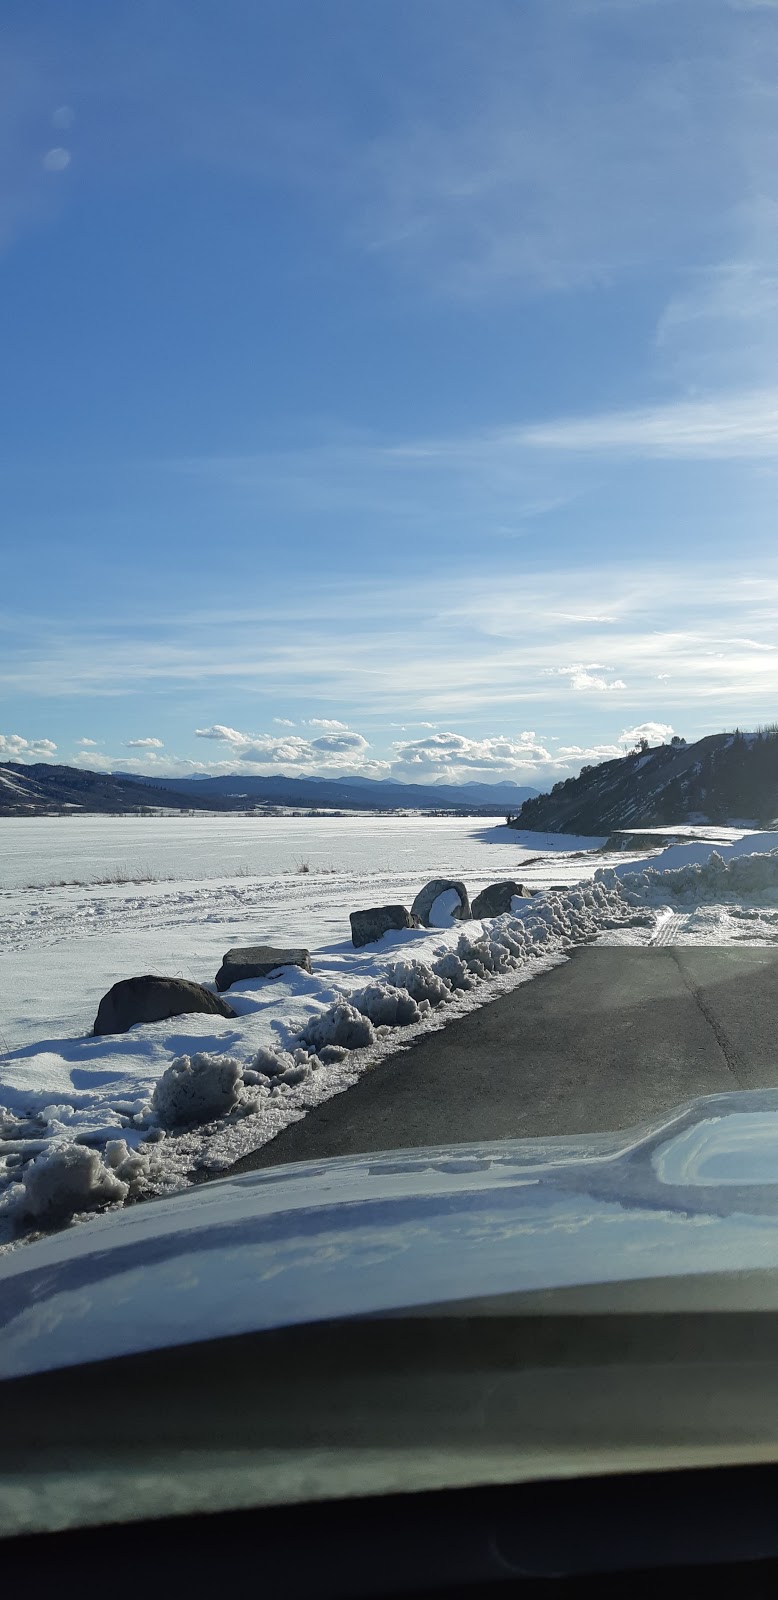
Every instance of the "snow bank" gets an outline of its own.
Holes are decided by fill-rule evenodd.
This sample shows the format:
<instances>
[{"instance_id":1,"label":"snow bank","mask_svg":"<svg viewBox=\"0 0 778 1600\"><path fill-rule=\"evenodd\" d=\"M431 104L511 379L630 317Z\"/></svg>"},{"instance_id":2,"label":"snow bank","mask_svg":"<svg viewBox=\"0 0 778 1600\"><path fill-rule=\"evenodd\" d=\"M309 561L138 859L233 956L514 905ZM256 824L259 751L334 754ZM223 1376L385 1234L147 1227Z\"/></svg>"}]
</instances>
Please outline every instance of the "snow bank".
<instances>
[{"instance_id":1,"label":"snow bank","mask_svg":"<svg viewBox=\"0 0 778 1600\"><path fill-rule=\"evenodd\" d=\"M741 856L769 853L778 849L778 832L749 833L730 844L720 844L704 840L686 844L672 844L652 858L651 866L654 871L661 873L683 867L705 864L714 852L727 862ZM619 879L635 873L635 860L621 863L613 868L602 869L595 874L596 879L602 878L603 872L614 872Z\"/></svg>"},{"instance_id":2,"label":"snow bank","mask_svg":"<svg viewBox=\"0 0 778 1600\"><path fill-rule=\"evenodd\" d=\"M702 902L725 902L747 898L773 898L778 890L778 849L773 849L772 853L745 854L712 850L704 862L691 861L677 867L661 871L654 865L639 871L607 870L597 874L597 880L612 886L618 883L623 894L632 904L659 905L675 902L694 904ZM767 835L772 838L778 843L778 835Z\"/></svg>"}]
</instances>

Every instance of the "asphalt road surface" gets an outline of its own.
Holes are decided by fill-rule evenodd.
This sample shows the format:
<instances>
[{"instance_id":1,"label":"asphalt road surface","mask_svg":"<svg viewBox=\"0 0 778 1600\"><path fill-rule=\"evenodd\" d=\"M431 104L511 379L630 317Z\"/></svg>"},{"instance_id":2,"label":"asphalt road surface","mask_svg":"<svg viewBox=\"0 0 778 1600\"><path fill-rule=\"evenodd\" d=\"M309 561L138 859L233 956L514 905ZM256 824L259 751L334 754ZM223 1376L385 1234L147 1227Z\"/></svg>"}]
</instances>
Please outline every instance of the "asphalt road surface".
<instances>
[{"instance_id":1,"label":"asphalt road surface","mask_svg":"<svg viewBox=\"0 0 778 1600\"><path fill-rule=\"evenodd\" d=\"M596 947L581 948L566 962L411 1046L367 1072L354 1087L317 1108L230 1170L237 1172L292 1161L453 1142L614 1130L653 1118L695 1095L778 1085L778 948Z\"/></svg>"}]
</instances>

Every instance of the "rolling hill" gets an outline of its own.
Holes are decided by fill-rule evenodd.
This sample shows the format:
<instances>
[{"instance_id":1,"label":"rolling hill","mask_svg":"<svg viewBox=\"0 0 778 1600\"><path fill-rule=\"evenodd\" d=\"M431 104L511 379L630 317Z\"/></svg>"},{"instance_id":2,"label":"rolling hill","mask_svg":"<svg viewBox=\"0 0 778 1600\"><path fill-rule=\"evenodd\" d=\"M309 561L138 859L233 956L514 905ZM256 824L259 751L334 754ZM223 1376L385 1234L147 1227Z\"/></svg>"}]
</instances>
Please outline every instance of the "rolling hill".
<instances>
[{"instance_id":1,"label":"rolling hill","mask_svg":"<svg viewBox=\"0 0 778 1600\"><path fill-rule=\"evenodd\" d=\"M511 824L514 828L583 835L608 835L612 830L689 823L725 824L740 819L759 826L773 824L778 814L778 728L753 733L731 732L708 736L688 745L683 741L640 750L596 766L584 767L578 777L556 783L550 793L526 800Z\"/></svg>"}]
</instances>

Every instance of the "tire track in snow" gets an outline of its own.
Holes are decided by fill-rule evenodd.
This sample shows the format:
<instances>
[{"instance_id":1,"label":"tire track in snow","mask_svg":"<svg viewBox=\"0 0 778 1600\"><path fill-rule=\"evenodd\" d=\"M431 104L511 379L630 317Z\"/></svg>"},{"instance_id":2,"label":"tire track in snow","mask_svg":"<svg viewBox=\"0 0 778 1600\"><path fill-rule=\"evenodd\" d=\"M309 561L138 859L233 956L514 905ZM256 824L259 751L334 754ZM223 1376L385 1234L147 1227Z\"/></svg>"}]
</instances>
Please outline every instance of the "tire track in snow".
<instances>
[{"instance_id":1,"label":"tire track in snow","mask_svg":"<svg viewBox=\"0 0 778 1600\"><path fill-rule=\"evenodd\" d=\"M688 928L691 918L689 914L683 915L669 911L662 915L655 933L649 942L652 947L662 947L672 945L679 942L679 938Z\"/></svg>"}]
</instances>

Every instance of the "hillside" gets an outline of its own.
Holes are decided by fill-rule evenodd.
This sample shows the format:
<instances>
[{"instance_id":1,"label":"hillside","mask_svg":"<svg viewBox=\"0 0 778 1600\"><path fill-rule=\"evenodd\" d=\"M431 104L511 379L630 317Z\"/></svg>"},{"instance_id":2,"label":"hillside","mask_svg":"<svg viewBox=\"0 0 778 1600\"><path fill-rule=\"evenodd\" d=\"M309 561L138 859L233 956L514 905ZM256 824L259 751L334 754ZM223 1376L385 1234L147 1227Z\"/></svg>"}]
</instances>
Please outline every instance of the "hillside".
<instances>
[{"instance_id":1,"label":"hillside","mask_svg":"<svg viewBox=\"0 0 778 1600\"><path fill-rule=\"evenodd\" d=\"M725 823L731 819L745 819L759 825L772 825L778 815L778 728L756 733L725 733L708 736L692 744L678 743L641 750L593 767L584 767L578 777L555 784L550 793L526 801L510 824L515 828L583 835L606 835L615 829L684 823Z\"/></svg>"},{"instance_id":2,"label":"hillside","mask_svg":"<svg viewBox=\"0 0 778 1600\"><path fill-rule=\"evenodd\" d=\"M89 813L121 813L159 806L183 811L191 809L195 801L170 789L156 789L151 797L144 785L131 779L46 763L32 764L0 763L0 816L15 816L57 814L66 811ZM206 810L222 810L226 807L218 798L204 796L200 806Z\"/></svg>"},{"instance_id":3,"label":"hillside","mask_svg":"<svg viewBox=\"0 0 778 1600\"><path fill-rule=\"evenodd\" d=\"M91 814L120 813L158 806L173 810L240 811L262 806L281 806L304 809L325 808L335 810L455 809L462 813L480 812L487 815L504 815L537 791L510 784L416 785L361 779L297 779L275 776L264 778L240 775L168 780L102 773L46 763L30 764L12 763L0 764L0 816L47 814L74 811Z\"/></svg>"}]
</instances>

